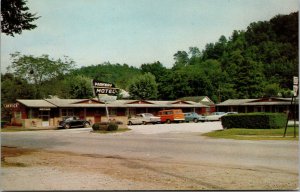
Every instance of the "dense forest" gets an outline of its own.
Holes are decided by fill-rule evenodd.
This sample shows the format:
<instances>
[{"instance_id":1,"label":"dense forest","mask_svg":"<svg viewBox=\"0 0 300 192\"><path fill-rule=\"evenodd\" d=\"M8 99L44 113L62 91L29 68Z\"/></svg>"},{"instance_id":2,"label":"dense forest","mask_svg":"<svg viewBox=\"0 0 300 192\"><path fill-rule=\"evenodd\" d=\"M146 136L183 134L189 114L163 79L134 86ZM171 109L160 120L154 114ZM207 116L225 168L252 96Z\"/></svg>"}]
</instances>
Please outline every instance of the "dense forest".
<instances>
[{"instance_id":1,"label":"dense forest","mask_svg":"<svg viewBox=\"0 0 300 192\"><path fill-rule=\"evenodd\" d=\"M18 53L12 53L12 63L7 73L1 75L2 80L1 85L1 98L3 103L14 102L16 98L30 99L39 98L47 98L55 95L61 98L86 98L93 97L91 86L91 79L95 79L116 84L116 86L129 92L133 99L157 99L170 100L188 96L207 96L216 102L237 98L256 98L273 96L290 97L293 81L293 76L298 76L298 65L299 59L298 52L298 12L287 15L278 15L267 21L252 22L245 30L234 30L229 38L222 36L214 43L208 43L202 51L196 47L191 47L187 50L181 50L174 53L174 63L172 68L167 68L159 62L141 64L139 68L133 67L126 64L112 64L108 62L84 67L76 68L73 61L69 59L61 60L54 60L45 55L38 57L22 55Z\"/></svg>"}]
</instances>

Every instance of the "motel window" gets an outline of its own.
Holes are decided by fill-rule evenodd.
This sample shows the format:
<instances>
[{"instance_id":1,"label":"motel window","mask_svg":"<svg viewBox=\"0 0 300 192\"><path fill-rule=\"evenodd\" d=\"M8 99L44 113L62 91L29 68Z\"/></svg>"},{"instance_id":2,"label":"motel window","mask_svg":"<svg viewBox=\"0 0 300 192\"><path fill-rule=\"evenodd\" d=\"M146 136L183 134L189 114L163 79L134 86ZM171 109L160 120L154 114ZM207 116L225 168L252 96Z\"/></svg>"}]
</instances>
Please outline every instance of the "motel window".
<instances>
[{"instance_id":1,"label":"motel window","mask_svg":"<svg viewBox=\"0 0 300 192\"><path fill-rule=\"evenodd\" d=\"M205 109L207 113L210 113L211 112L210 107L206 107Z\"/></svg>"},{"instance_id":2,"label":"motel window","mask_svg":"<svg viewBox=\"0 0 300 192\"><path fill-rule=\"evenodd\" d=\"M136 114L136 110L131 108L129 108L126 115L128 116L132 116Z\"/></svg>"},{"instance_id":3,"label":"motel window","mask_svg":"<svg viewBox=\"0 0 300 192\"><path fill-rule=\"evenodd\" d=\"M74 110L72 109L61 109L61 116L64 117L74 116Z\"/></svg>"},{"instance_id":4,"label":"motel window","mask_svg":"<svg viewBox=\"0 0 300 192\"><path fill-rule=\"evenodd\" d=\"M116 108L107 109L109 110L109 115L113 116L117 116L117 109Z\"/></svg>"},{"instance_id":5,"label":"motel window","mask_svg":"<svg viewBox=\"0 0 300 192\"><path fill-rule=\"evenodd\" d=\"M33 109L30 109L29 112L29 118L32 119L34 118L38 118L38 114L39 115L37 110Z\"/></svg>"}]
</instances>

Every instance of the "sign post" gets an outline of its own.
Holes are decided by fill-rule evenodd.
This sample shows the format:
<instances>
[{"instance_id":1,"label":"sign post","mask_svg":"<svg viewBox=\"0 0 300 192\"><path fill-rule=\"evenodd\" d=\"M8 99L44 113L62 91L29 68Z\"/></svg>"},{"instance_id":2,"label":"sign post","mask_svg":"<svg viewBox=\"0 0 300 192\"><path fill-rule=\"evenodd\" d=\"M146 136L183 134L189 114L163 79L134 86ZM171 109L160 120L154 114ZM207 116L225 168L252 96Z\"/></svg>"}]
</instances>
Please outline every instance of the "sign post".
<instances>
[{"instance_id":1,"label":"sign post","mask_svg":"<svg viewBox=\"0 0 300 192\"><path fill-rule=\"evenodd\" d=\"M106 113L107 119L109 122L109 113L107 105L107 102L114 100L116 100L116 96L118 93L118 91L119 89L115 87L115 85L111 83L101 82L96 80L92 80L92 86L94 95L98 97L98 100L105 103Z\"/></svg>"},{"instance_id":2,"label":"sign post","mask_svg":"<svg viewBox=\"0 0 300 192\"><path fill-rule=\"evenodd\" d=\"M297 95L298 97L299 91L298 87L299 85L299 78L295 76L293 78L293 94L291 102L291 109L293 113L294 123L294 137L296 137L296 100L295 102ZM285 138L287 129L288 125L288 121L290 116L291 111L289 110L288 112L286 124L284 134L283 138L284 136Z\"/></svg>"}]
</instances>

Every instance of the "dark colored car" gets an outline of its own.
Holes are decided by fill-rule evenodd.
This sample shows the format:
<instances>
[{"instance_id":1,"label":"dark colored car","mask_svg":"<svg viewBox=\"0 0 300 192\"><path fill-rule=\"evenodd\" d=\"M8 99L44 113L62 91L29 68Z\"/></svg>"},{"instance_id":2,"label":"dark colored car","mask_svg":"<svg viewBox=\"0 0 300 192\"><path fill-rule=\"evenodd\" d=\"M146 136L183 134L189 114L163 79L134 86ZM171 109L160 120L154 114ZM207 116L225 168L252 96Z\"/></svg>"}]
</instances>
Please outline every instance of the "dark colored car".
<instances>
[{"instance_id":1,"label":"dark colored car","mask_svg":"<svg viewBox=\"0 0 300 192\"><path fill-rule=\"evenodd\" d=\"M72 127L89 127L90 125L91 124L87 121L82 119L80 119L77 117L66 117L64 120L59 122L59 126L57 127L61 127L67 129L68 129Z\"/></svg>"}]
</instances>

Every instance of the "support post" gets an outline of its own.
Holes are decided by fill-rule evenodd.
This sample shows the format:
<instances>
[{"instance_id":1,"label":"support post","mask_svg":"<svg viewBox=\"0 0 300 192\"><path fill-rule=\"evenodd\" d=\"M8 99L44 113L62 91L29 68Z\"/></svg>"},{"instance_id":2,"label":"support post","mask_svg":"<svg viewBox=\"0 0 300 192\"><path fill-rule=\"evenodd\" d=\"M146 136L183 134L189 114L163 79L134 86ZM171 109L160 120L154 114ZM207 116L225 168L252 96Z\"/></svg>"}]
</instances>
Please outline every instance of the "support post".
<instances>
[{"instance_id":1,"label":"support post","mask_svg":"<svg viewBox=\"0 0 300 192\"><path fill-rule=\"evenodd\" d=\"M288 127L288 123L290 115L290 110L288 109L287 119L284 133L283 137L287 136L286 135L287 127ZM293 96L291 101L290 108L291 110L293 107L294 96ZM295 133L295 130L294 131Z\"/></svg>"}]
</instances>

